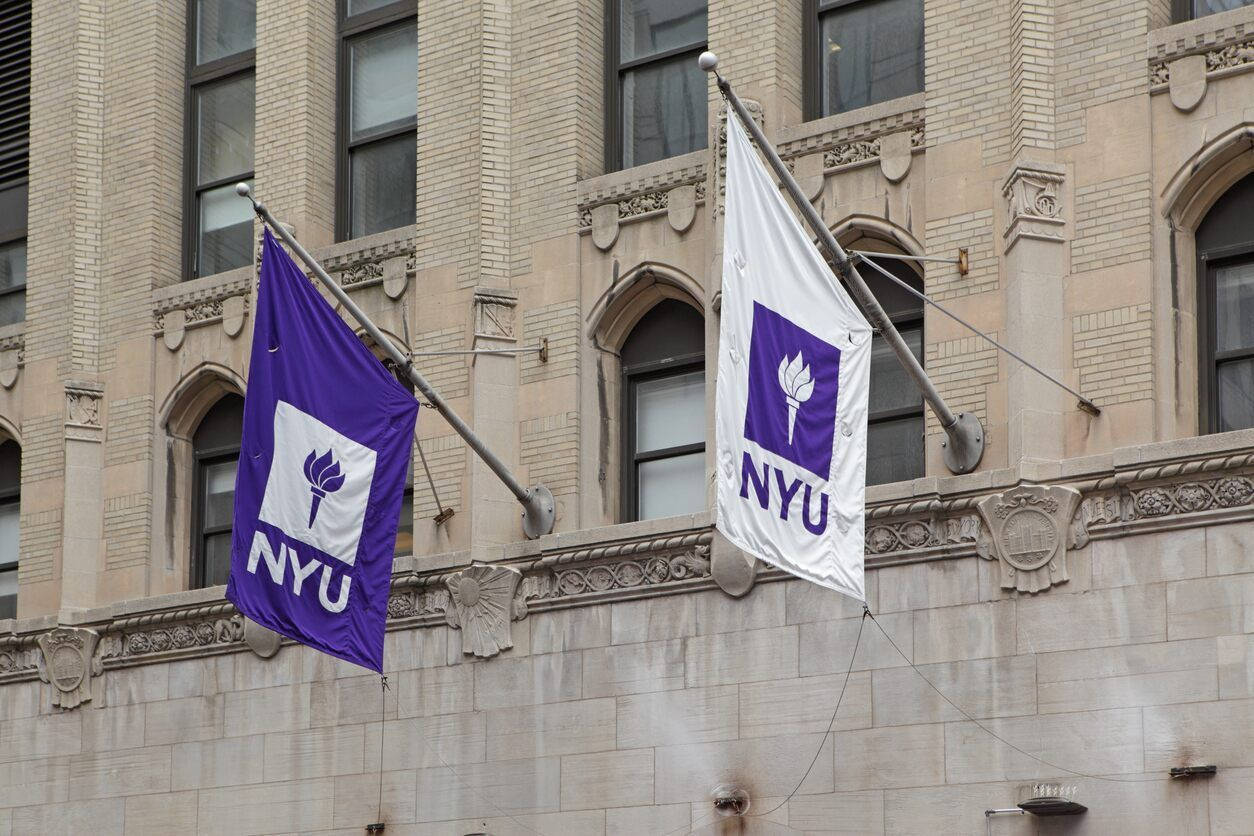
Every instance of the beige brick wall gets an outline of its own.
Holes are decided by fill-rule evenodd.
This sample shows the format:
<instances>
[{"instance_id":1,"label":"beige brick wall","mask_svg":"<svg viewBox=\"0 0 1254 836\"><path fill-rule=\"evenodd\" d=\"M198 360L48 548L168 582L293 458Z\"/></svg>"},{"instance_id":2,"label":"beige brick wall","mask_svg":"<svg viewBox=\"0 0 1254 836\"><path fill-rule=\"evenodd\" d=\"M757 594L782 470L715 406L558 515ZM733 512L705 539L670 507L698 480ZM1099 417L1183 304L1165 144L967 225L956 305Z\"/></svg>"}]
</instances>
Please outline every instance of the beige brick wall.
<instances>
[{"instance_id":1,"label":"beige brick wall","mask_svg":"<svg viewBox=\"0 0 1254 836\"><path fill-rule=\"evenodd\" d=\"M1147 260L1151 255L1151 228L1152 194L1149 172L1126 176L1076 188L1076 236L1071 248L1073 274L1129 262Z\"/></svg>"},{"instance_id":2,"label":"beige brick wall","mask_svg":"<svg viewBox=\"0 0 1254 836\"><path fill-rule=\"evenodd\" d=\"M954 412L972 412L984 422L988 416L988 387L997 381L999 376L999 352L991 344L977 336L927 344L924 367ZM934 416L928 411L929 431L938 431L939 427ZM997 340L997 334L993 332L992 337Z\"/></svg>"},{"instance_id":3,"label":"beige brick wall","mask_svg":"<svg viewBox=\"0 0 1254 836\"><path fill-rule=\"evenodd\" d=\"M1089 397L1104 404L1115 404L1150 398L1153 394L1152 339L1152 324L1151 307L1147 304L1101 311L1072 317L1074 363L1080 374L1081 389Z\"/></svg>"}]
</instances>

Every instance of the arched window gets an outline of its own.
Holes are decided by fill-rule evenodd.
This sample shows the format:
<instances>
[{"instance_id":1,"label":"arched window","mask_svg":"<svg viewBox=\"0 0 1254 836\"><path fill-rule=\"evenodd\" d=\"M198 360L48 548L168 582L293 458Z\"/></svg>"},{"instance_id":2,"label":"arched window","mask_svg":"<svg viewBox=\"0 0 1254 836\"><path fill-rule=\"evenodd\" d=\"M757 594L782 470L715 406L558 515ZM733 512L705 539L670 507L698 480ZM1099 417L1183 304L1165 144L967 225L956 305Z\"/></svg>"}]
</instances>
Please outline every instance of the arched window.
<instances>
[{"instance_id":1,"label":"arched window","mask_svg":"<svg viewBox=\"0 0 1254 836\"><path fill-rule=\"evenodd\" d=\"M872 344L868 422L866 484L878 484L919 478L924 474L924 407L920 391L906 373L892 350L882 336L875 334ZM923 306L921 301L872 269L863 268L860 273L916 357L922 362L923 328ZM922 280L908 264L897 260L881 259L875 262L922 293Z\"/></svg>"},{"instance_id":2,"label":"arched window","mask_svg":"<svg viewBox=\"0 0 1254 836\"><path fill-rule=\"evenodd\" d=\"M196 588L225 584L229 572L235 483L241 441L244 399L238 395L226 394L215 403L203 417L193 436L195 501L193 516L190 586Z\"/></svg>"},{"instance_id":3,"label":"arched window","mask_svg":"<svg viewBox=\"0 0 1254 836\"><path fill-rule=\"evenodd\" d=\"M701 314L690 305L668 298L658 303L641 318L623 344L621 355L625 414L623 424L624 452L623 519L638 520L697 512L707 507L704 458L706 430L704 352L704 322Z\"/></svg>"},{"instance_id":4,"label":"arched window","mask_svg":"<svg viewBox=\"0 0 1254 836\"><path fill-rule=\"evenodd\" d=\"M21 455L20 446L14 440L6 440L0 446L0 619L16 617L18 584Z\"/></svg>"},{"instance_id":5,"label":"arched window","mask_svg":"<svg viewBox=\"0 0 1254 836\"><path fill-rule=\"evenodd\" d=\"M1254 173L1247 176L1217 200L1196 230L1196 245L1198 260L1198 309L1200 409L1199 424L1202 432L1219 432L1254 427L1254 225L1250 220L1254 207Z\"/></svg>"}]
</instances>

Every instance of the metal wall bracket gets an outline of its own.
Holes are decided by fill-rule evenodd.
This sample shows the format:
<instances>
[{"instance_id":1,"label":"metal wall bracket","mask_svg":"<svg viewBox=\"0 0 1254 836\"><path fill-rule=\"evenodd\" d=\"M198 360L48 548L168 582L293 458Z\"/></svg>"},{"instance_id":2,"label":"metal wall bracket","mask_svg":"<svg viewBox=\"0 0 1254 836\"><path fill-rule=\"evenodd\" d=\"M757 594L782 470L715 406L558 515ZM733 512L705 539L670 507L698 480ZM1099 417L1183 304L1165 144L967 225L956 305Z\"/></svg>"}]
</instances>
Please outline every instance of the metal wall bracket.
<instances>
[{"instance_id":1,"label":"metal wall bracket","mask_svg":"<svg viewBox=\"0 0 1254 836\"><path fill-rule=\"evenodd\" d=\"M985 434L977 417L970 413L959 413L954 424L945 429L948 438L941 442L944 461L950 472L957 474L971 473L981 461L985 446Z\"/></svg>"}]
</instances>

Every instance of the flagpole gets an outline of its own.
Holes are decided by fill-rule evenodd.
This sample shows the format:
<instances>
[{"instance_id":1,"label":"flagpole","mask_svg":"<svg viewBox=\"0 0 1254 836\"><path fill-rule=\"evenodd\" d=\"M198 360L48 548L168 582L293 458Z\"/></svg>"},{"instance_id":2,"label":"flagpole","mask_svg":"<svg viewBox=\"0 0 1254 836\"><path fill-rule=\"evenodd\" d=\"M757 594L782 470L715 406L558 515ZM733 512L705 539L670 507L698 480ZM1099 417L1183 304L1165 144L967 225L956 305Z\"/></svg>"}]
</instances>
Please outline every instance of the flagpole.
<instances>
[{"instance_id":1,"label":"flagpole","mask_svg":"<svg viewBox=\"0 0 1254 836\"><path fill-rule=\"evenodd\" d=\"M527 489L517 480L509 469L443 399L414 367L412 362L372 321L352 300L345 290L331 278L313 257L273 216L264 204L252 197L249 184L239 183L236 187L237 194L250 200L258 217L280 237L362 327L372 339L406 374L415 387L506 486L523 507L523 528L527 537L533 539L552 532L555 520L555 505L552 493L541 483Z\"/></svg>"},{"instance_id":2,"label":"flagpole","mask_svg":"<svg viewBox=\"0 0 1254 836\"><path fill-rule=\"evenodd\" d=\"M708 50L699 56L698 63L702 70L714 75L719 88L753 139L809 226L834 258L837 273L858 300L874 326L892 349L906 372L914 382L938 419L948 438L942 442L944 462L951 472L961 474L973 471L981 460L985 445L983 427L973 413L953 413L840 245L798 185L778 155L773 145L765 136L727 81L717 71L718 57Z\"/></svg>"}]
</instances>

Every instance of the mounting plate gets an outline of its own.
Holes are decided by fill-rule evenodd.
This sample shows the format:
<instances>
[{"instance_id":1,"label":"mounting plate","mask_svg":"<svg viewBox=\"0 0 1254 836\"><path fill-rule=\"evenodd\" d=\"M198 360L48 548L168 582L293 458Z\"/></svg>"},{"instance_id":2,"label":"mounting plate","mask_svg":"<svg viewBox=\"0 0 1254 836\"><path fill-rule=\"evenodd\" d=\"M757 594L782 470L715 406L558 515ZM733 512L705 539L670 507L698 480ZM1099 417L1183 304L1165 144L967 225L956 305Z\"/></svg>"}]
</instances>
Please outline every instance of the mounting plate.
<instances>
[{"instance_id":1,"label":"mounting plate","mask_svg":"<svg viewBox=\"0 0 1254 836\"><path fill-rule=\"evenodd\" d=\"M551 492L544 485L538 484L528 489L528 497L522 514L524 532L528 539L535 539L552 532L555 524L555 501Z\"/></svg>"},{"instance_id":2,"label":"mounting plate","mask_svg":"<svg viewBox=\"0 0 1254 836\"><path fill-rule=\"evenodd\" d=\"M970 413L959 413L954 425L946 429L947 437L942 443L944 463L951 473L962 474L972 472L979 464L985 448L985 434L977 417Z\"/></svg>"}]
</instances>

